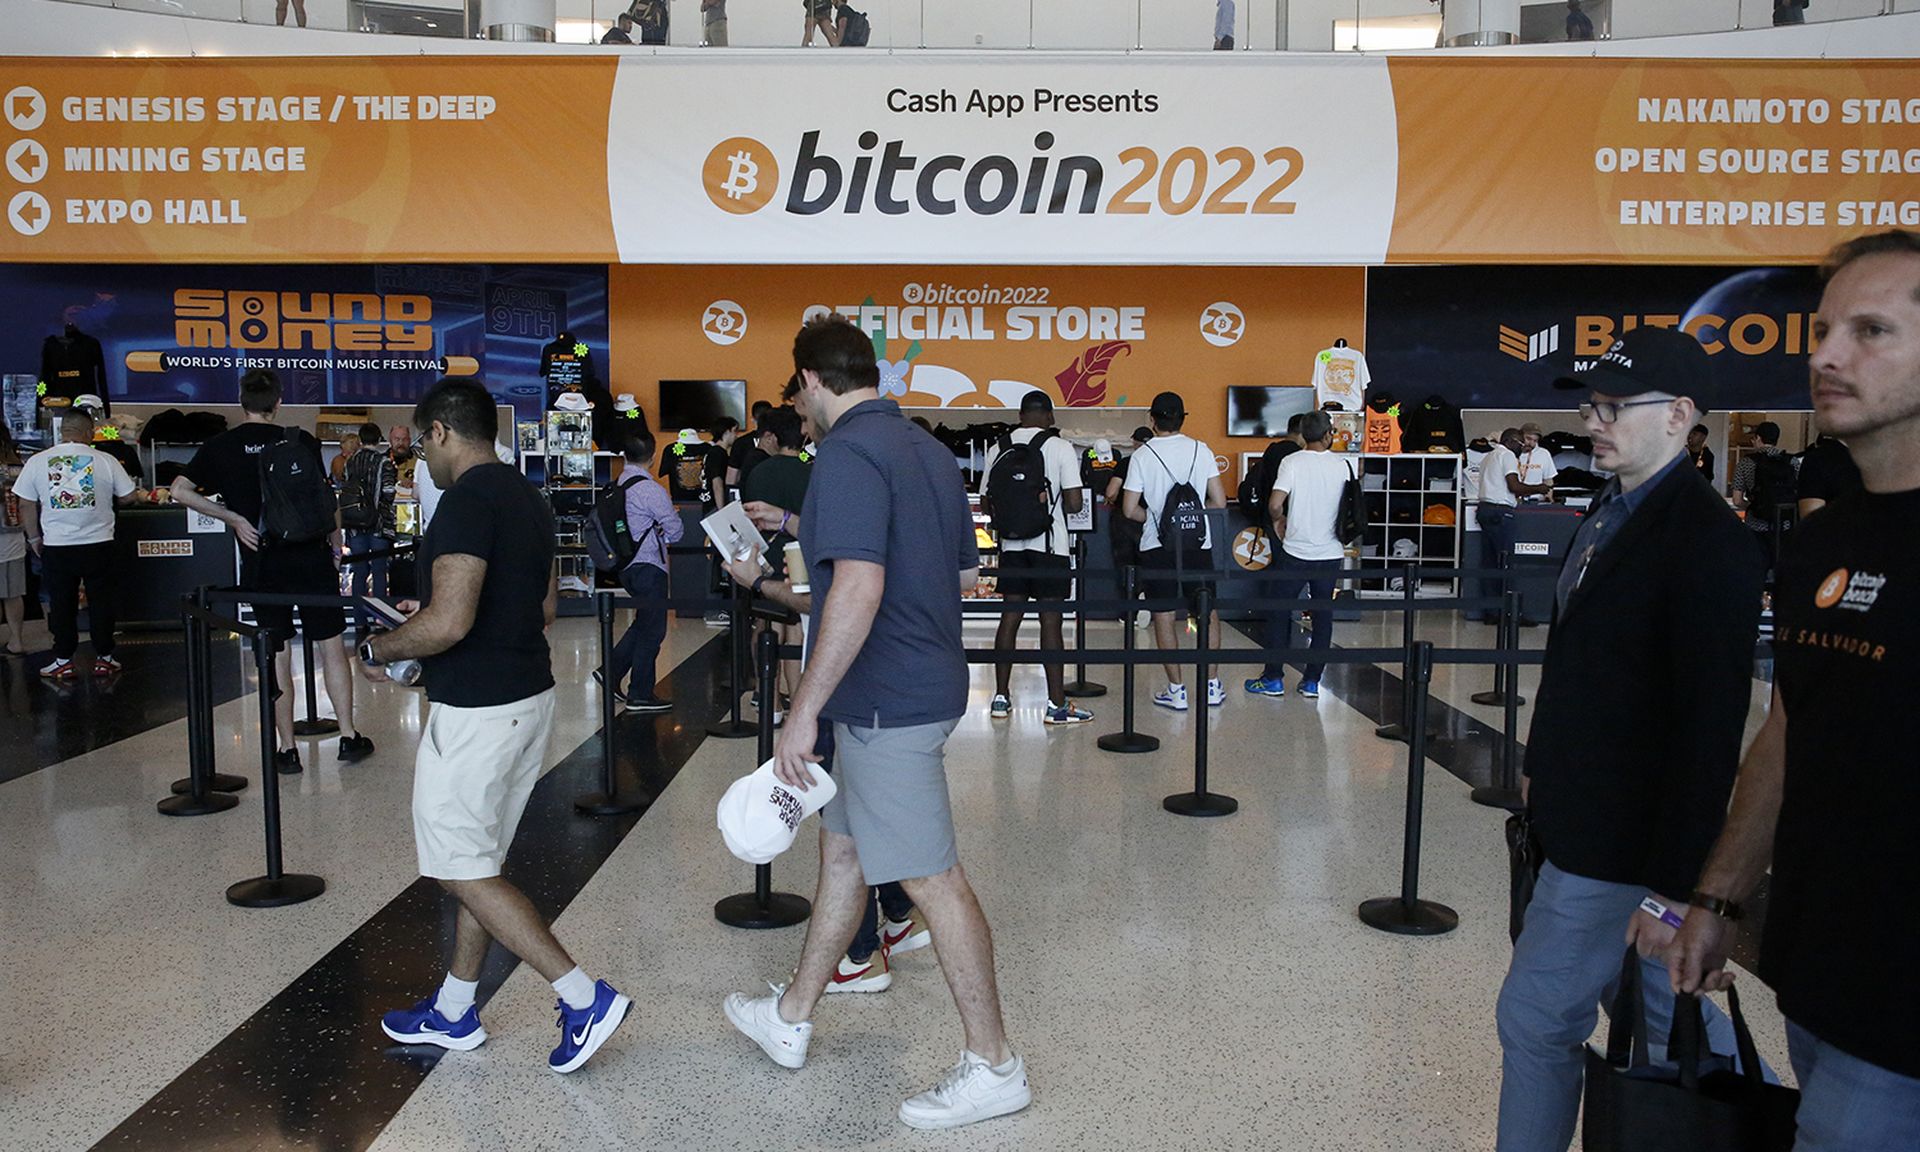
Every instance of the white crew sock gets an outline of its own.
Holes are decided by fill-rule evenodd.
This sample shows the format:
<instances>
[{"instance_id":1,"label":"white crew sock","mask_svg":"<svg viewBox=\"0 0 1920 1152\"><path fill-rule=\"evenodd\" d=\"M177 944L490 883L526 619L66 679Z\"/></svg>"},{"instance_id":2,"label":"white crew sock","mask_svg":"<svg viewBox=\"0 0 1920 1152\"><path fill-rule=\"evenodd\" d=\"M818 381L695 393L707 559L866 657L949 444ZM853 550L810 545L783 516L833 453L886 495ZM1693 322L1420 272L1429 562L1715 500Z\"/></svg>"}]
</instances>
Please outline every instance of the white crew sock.
<instances>
[{"instance_id":1,"label":"white crew sock","mask_svg":"<svg viewBox=\"0 0 1920 1152\"><path fill-rule=\"evenodd\" d=\"M478 982L463 980L449 973L446 977L435 1001L435 1009L443 1017L451 1021L458 1021L476 1002Z\"/></svg>"},{"instance_id":2,"label":"white crew sock","mask_svg":"<svg viewBox=\"0 0 1920 1152\"><path fill-rule=\"evenodd\" d=\"M595 982L577 965L576 967L559 979L551 982L559 997L572 1009L578 1011L590 1008L595 1000Z\"/></svg>"}]
</instances>

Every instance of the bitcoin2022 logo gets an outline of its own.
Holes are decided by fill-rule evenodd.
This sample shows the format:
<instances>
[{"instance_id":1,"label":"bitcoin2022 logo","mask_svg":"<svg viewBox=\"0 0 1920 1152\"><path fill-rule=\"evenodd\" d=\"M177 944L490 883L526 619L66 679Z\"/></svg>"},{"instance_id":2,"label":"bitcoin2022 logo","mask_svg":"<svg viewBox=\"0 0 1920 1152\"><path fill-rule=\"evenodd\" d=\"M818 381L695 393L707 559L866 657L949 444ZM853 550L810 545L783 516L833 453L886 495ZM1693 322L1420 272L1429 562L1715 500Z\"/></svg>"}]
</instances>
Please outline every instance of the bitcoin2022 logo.
<instances>
[{"instance_id":1,"label":"bitcoin2022 logo","mask_svg":"<svg viewBox=\"0 0 1920 1152\"><path fill-rule=\"evenodd\" d=\"M733 300L722 299L710 303L703 314L702 329L707 339L716 345L729 346L737 342L745 335L748 325L748 319L743 307Z\"/></svg>"},{"instance_id":2,"label":"bitcoin2022 logo","mask_svg":"<svg viewBox=\"0 0 1920 1152\"><path fill-rule=\"evenodd\" d=\"M1211 345L1217 347L1228 347L1238 343L1245 331L1245 318L1240 308L1231 302L1221 301L1209 305L1204 309L1200 322L1201 336Z\"/></svg>"},{"instance_id":3,"label":"bitcoin2022 logo","mask_svg":"<svg viewBox=\"0 0 1920 1152\"><path fill-rule=\"evenodd\" d=\"M769 204L778 190L779 170L773 154L766 146L751 138L735 137L722 142L711 151L703 167L703 182L707 195L717 207L731 214L745 215L758 211Z\"/></svg>"}]
</instances>

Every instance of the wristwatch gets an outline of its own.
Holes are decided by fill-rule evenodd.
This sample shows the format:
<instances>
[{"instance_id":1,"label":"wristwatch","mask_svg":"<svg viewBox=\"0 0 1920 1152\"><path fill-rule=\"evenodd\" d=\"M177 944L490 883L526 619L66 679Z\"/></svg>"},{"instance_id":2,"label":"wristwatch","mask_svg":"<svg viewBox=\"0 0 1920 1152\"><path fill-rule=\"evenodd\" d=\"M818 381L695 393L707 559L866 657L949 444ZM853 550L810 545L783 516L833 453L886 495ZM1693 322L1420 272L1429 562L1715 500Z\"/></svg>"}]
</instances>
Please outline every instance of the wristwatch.
<instances>
[{"instance_id":1,"label":"wristwatch","mask_svg":"<svg viewBox=\"0 0 1920 1152\"><path fill-rule=\"evenodd\" d=\"M364 665L376 665L383 663L374 657L371 639L360 643L357 651L359 658Z\"/></svg>"},{"instance_id":2,"label":"wristwatch","mask_svg":"<svg viewBox=\"0 0 1920 1152\"><path fill-rule=\"evenodd\" d=\"M1690 904L1694 907L1700 908L1730 922L1737 922L1743 918L1744 910L1738 902L1698 891L1694 891L1690 898Z\"/></svg>"}]
</instances>

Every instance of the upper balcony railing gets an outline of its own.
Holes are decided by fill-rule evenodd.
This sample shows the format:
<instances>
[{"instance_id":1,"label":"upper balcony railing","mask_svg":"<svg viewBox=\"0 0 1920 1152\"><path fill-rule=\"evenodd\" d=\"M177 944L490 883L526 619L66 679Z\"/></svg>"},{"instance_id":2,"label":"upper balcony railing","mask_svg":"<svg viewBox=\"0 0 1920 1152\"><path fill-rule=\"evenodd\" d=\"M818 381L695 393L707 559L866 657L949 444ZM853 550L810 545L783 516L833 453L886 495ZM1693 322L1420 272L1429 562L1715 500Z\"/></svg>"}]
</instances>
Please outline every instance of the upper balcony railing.
<instances>
[{"instance_id":1,"label":"upper balcony railing","mask_svg":"<svg viewBox=\"0 0 1920 1152\"><path fill-rule=\"evenodd\" d=\"M1204 51L1225 48L1215 32L1230 26L1233 51L1387 51L1440 47L1443 10L1431 0L1190 0L852 0L870 26L869 49ZM1762 29L1784 22L1820 24L1920 11L1920 0L1584 0L1575 19L1566 0L1520 0L1518 44L1619 40ZM284 24L346 32L474 39L486 35L481 0L68 0L72 3L165 15L261 25ZM646 39L677 47L711 46L699 0L557 0L554 39L561 44L597 44L621 12L658 3L668 16L665 28L635 27L636 51L647 51ZM807 11L801 0L725 0L728 48L800 47ZM1489 0L1446 0L1456 5L1508 9ZM814 47L828 47L826 33L815 25L810 38ZM1222 7L1231 7L1231 16L1222 24Z\"/></svg>"}]
</instances>

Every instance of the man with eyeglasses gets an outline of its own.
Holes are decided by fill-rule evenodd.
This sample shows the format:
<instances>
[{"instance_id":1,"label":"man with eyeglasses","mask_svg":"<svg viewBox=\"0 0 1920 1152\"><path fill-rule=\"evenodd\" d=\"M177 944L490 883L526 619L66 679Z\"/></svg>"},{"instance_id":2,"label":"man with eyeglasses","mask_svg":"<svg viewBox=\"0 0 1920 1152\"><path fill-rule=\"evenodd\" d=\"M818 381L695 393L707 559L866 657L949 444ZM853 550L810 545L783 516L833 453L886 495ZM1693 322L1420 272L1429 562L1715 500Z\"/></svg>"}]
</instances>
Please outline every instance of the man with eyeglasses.
<instances>
[{"instance_id":1,"label":"man with eyeglasses","mask_svg":"<svg viewBox=\"0 0 1920 1152\"><path fill-rule=\"evenodd\" d=\"M1598 467L1615 474L1580 525L1560 577L1528 744L1522 790L1546 856L1497 1007L1504 1060L1498 1127L1499 1152L1565 1152L1574 1132L1583 1081L1583 1046L1595 1027L1595 1007L1609 1005L1629 944L1639 951L1650 1039L1662 1053L1672 1016L1664 956L1675 929L1642 905L1650 897L1678 922L1726 812L1742 741L1762 587L1760 564L1736 516L1688 462L1685 439L1705 406L1708 358L1696 340L1677 330L1642 328L1624 334L1589 370L1556 381L1556 386L1590 392L1580 407ZM1726 1017L1708 1006L1708 1029L1717 1051L1736 1050Z\"/></svg>"}]
</instances>

